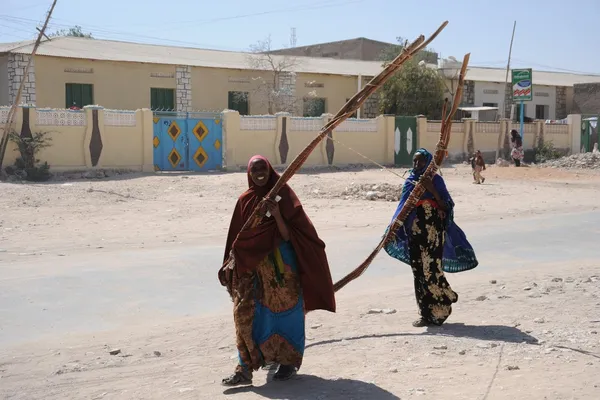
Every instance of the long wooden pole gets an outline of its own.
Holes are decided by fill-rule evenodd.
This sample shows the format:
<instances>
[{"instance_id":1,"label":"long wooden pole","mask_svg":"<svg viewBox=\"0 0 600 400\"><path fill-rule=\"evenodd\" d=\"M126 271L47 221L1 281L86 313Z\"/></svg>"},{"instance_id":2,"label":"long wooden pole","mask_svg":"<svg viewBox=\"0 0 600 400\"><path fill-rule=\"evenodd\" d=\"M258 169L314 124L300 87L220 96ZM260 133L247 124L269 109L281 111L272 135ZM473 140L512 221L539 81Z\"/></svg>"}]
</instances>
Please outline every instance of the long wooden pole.
<instances>
[{"instance_id":1,"label":"long wooden pole","mask_svg":"<svg viewBox=\"0 0 600 400\"><path fill-rule=\"evenodd\" d=\"M351 115L380 87L407 61L433 41L447 25L447 20L427 39L422 35L412 43L404 46L400 54L391 62L363 88L353 96L321 130L318 134L289 165L269 192L265 198L274 199L279 191L295 173L299 170L310 154L323 139L347 118ZM223 286L227 286L228 291L232 295L233 280L235 275L232 271L235 267L235 259L232 249L219 273L219 277ZM263 218L264 200L255 207L252 213L241 228L240 232L257 225Z\"/></svg>"},{"instance_id":2,"label":"long wooden pole","mask_svg":"<svg viewBox=\"0 0 600 400\"><path fill-rule=\"evenodd\" d=\"M15 117L17 107L20 101L25 82L29 74L30 66L43 37L45 36L45 31L58 0L54 0L47 15L43 27L38 29L39 33L24 71L22 79L13 103L10 108L7 120L2 133L2 138L0 141L0 171L1 171L9 139L9 133Z\"/></svg>"}]
</instances>

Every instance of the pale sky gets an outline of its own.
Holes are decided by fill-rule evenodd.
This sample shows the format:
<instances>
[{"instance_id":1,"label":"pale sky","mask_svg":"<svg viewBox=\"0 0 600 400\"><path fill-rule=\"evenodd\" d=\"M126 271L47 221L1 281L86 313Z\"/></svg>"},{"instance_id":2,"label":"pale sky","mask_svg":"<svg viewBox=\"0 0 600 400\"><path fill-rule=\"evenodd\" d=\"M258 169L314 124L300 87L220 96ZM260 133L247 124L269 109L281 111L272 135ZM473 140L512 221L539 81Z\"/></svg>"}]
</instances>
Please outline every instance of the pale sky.
<instances>
[{"instance_id":1,"label":"pale sky","mask_svg":"<svg viewBox=\"0 0 600 400\"><path fill-rule=\"evenodd\" d=\"M97 38L137 42L240 51L248 50L251 45L271 35L274 47L289 46L291 28L295 26L298 46L362 37L394 43L396 36L412 39L435 30L441 22L448 19L449 25L431 46L444 57L453 56L460 60L466 52L471 52L471 66L506 67L513 22L517 21L512 66L557 71L600 74L600 0L572 0L567 2L555 0L508 0L491 2L482 0L301 0L285 2L278 0L223 0L210 2L199 0L105 0L94 2L79 0L59 0L49 31L79 25ZM0 43L35 38L35 26L42 22L51 0L1 0L0 15Z\"/></svg>"}]
</instances>

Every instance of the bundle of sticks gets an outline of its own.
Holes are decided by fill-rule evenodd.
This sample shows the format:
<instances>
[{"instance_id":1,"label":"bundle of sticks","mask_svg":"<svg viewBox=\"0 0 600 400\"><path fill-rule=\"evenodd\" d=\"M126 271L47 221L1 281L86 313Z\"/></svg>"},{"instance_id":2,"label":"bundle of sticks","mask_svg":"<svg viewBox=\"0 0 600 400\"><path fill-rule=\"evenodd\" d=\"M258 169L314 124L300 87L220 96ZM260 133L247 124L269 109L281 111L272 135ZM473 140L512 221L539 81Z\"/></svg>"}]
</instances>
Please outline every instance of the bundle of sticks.
<instances>
[{"instance_id":1,"label":"bundle of sticks","mask_svg":"<svg viewBox=\"0 0 600 400\"><path fill-rule=\"evenodd\" d=\"M318 134L297 157L293 160L267 195L266 199L274 199L279 191L301 167L318 144L326 137L340 124L362 106L364 102L390 78L406 62L432 42L447 25L447 20L427 39L422 35L413 42L403 47L402 52L361 90L353 96L321 130ZM235 265L235 258L231 252L226 262L222 268L221 274L225 279L228 291L231 295ZM243 226L241 231L257 226L264 216L264 200L255 209Z\"/></svg>"},{"instance_id":2,"label":"bundle of sticks","mask_svg":"<svg viewBox=\"0 0 600 400\"><path fill-rule=\"evenodd\" d=\"M462 98L465 77L470 55L466 54L464 57L459 77L458 86L454 96L450 111L446 115L447 109L447 98L444 104L442 112L442 120L440 136L435 151L433 160L419 179L410 195L397 216L380 242L367 259L354 270L339 281L334 284L334 289L336 292L363 274L381 250L392 238L396 231L404 222L424 193L426 188L420 181L424 179L432 179L446 156L451 133L452 121Z\"/></svg>"}]
</instances>

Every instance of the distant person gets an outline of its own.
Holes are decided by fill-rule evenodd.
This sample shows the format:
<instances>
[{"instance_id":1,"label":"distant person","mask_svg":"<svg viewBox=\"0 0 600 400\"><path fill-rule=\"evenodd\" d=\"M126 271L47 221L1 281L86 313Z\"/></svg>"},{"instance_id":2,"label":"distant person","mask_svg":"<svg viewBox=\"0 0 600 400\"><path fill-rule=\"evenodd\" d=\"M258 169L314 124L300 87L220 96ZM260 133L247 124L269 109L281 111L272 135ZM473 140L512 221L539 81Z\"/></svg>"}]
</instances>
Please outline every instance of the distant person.
<instances>
[{"instance_id":1,"label":"distant person","mask_svg":"<svg viewBox=\"0 0 600 400\"><path fill-rule=\"evenodd\" d=\"M479 149L470 160L471 162L473 176L475 184L480 184L485 182L485 178L481 174L482 171L486 170L485 162Z\"/></svg>"},{"instance_id":2,"label":"distant person","mask_svg":"<svg viewBox=\"0 0 600 400\"><path fill-rule=\"evenodd\" d=\"M418 149L413 159L413 168L402 189L401 199L394 216L394 220L411 194L416 184L420 179L426 191L402 225L397 230L385 247L386 252L392 257L411 266L414 279L414 287L420 318L413 323L413 327L420 327L443 324L452 312L452 304L458 301L458 294L453 291L443 272L460 272L475 268L478 264L474 251L462 230L454 223L453 216L454 203L445 185L444 180L438 173L431 179L421 179L422 175L433 160L433 156L425 149Z\"/></svg>"},{"instance_id":3,"label":"distant person","mask_svg":"<svg viewBox=\"0 0 600 400\"><path fill-rule=\"evenodd\" d=\"M273 379L281 381L289 379L296 374L302 363L305 345L305 313L317 309L335 312L336 308L332 279L323 243L293 190L287 184L279 191L277 201L269 200L261 213L265 216L259 225L241 232L242 226L280 178L267 159L261 156L255 156L250 159L247 170L248 188L238 199L231 221L226 244L224 265L219 272L219 279L222 285L226 286L233 300L233 312L239 361L234 373L221 381L224 386L251 385L254 371L267 365L279 365ZM235 260L235 269L229 268L228 260L231 250Z\"/></svg>"},{"instance_id":4,"label":"distant person","mask_svg":"<svg viewBox=\"0 0 600 400\"><path fill-rule=\"evenodd\" d=\"M520 167L524 155L523 152L523 145L522 138L516 129L511 129L511 156L514 162L516 167Z\"/></svg>"}]
</instances>

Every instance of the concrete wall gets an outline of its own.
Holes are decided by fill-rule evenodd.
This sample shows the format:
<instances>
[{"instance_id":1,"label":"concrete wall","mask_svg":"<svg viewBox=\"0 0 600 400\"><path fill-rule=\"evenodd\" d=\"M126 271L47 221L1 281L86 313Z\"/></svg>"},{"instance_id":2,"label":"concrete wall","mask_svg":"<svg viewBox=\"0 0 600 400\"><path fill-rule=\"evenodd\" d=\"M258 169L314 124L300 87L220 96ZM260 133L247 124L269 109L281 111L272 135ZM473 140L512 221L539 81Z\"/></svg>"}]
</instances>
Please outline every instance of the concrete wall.
<instances>
[{"instance_id":1,"label":"concrete wall","mask_svg":"<svg viewBox=\"0 0 600 400\"><path fill-rule=\"evenodd\" d=\"M5 106L9 105L9 90L8 69L8 59L9 59L8 55L0 55L0 106Z\"/></svg>"},{"instance_id":2,"label":"concrete wall","mask_svg":"<svg viewBox=\"0 0 600 400\"><path fill-rule=\"evenodd\" d=\"M53 171L103 169L123 169L153 171L153 114L148 108L131 111L108 110L97 106L90 106L81 111L54 109L19 108L13 129L20 132L29 125L31 132L48 132L52 140L50 147L41 151L38 158L49 163ZM280 113L274 116L240 116L236 111L224 110L223 115L223 136L224 166L229 170L236 170L246 165L249 158L257 153L266 156L276 165L287 165L317 136L320 130L332 117L329 113L317 118L294 117L287 113ZM305 166L369 164L364 158L350 149L354 149L379 164L389 165L394 164L395 116L380 116L374 119L350 119L343 122L332 134L333 140L322 140L310 155ZM520 128L506 119L495 122L479 122L469 119L453 123L448 150L450 161L463 161L467 155L479 149L490 162L508 150L506 146L509 130ZM542 140L567 153L579 152L580 127L581 119L580 115L569 115L567 124L546 124L542 120L524 126L524 149L531 150ZM420 117L417 126L418 146L434 151L439 137L441 123ZM7 152L5 165L11 165L18 155L12 142ZM0 125L6 122L9 108L0 108ZM94 134L102 140L102 149L93 151Z\"/></svg>"},{"instance_id":3,"label":"concrete wall","mask_svg":"<svg viewBox=\"0 0 600 400\"><path fill-rule=\"evenodd\" d=\"M24 107L19 107L12 130L21 132L28 113L28 121L31 132L48 132L51 146L41 150L37 157L43 162L49 162L53 171L84 170L98 168L124 169L153 172L153 147L152 112L148 109L132 111L105 110L101 107L88 107L80 111L74 111L62 109L44 109L28 108L29 112L24 114ZM94 134L94 127L101 138L102 144L97 164L95 165L90 143ZM19 155L12 141L7 149L4 165L12 165ZM0 108L0 123L6 123L7 108ZM97 115L97 128L93 124L95 111Z\"/></svg>"},{"instance_id":4,"label":"concrete wall","mask_svg":"<svg viewBox=\"0 0 600 400\"><path fill-rule=\"evenodd\" d=\"M495 161L497 152L501 158L506 149L505 140L508 136L511 129L520 129L519 125L503 119L498 122L479 122L469 119L464 119L463 122L453 123L450 141L448 148L449 158L454 161L463 161L476 150L480 150L488 161ZM542 120L537 122L524 124L524 131L523 146L526 151L534 149L541 139L545 142L551 141L554 147L566 153L579 152L573 146L573 132L577 132L570 124L546 124ZM436 121L427 121L423 118L419 118L419 146L434 150L438 140L442 122Z\"/></svg>"},{"instance_id":5,"label":"concrete wall","mask_svg":"<svg viewBox=\"0 0 600 400\"><path fill-rule=\"evenodd\" d=\"M285 112L274 116L254 116L240 117L236 111L225 111L224 116L224 136L227 168L233 170L246 165L250 157L256 154L260 154L268 158L275 165L289 164L318 134L320 130L331 118L330 113L317 118L293 117ZM359 150L362 154L381 164L394 164L393 144L394 132L393 125L394 117L380 116L375 119L358 119L346 120L334 131L332 136L335 141L322 140L303 165L310 166L344 165L366 162L347 147Z\"/></svg>"}]
</instances>

